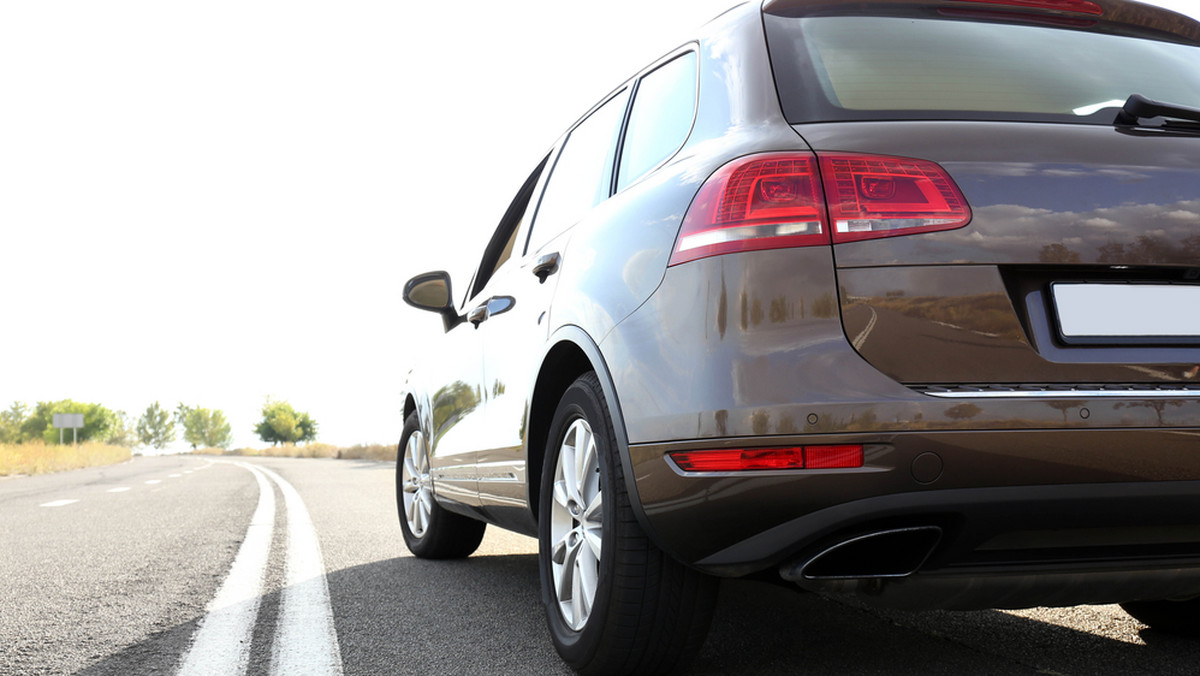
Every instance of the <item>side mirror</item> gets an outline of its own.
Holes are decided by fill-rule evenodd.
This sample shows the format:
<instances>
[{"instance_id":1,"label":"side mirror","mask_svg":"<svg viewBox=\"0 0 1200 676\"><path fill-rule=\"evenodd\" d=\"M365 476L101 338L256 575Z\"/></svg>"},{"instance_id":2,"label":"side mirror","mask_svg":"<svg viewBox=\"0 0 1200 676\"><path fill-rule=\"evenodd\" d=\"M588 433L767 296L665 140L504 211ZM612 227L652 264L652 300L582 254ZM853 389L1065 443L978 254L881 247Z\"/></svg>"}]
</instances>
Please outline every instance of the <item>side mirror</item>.
<instances>
[{"instance_id":1,"label":"side mirror","mask_svg":"<svg viewBox=\"0 0 1200 676\"><path fill-rule=\"evenodd\" d=\"M406 303L418 309L434 312L442 315L445 330L448 331L462 321L453 306L450 277L445 271L434 271L415 276L406 282L403 293L403 298Z\"/></svg>"}]
</instances>

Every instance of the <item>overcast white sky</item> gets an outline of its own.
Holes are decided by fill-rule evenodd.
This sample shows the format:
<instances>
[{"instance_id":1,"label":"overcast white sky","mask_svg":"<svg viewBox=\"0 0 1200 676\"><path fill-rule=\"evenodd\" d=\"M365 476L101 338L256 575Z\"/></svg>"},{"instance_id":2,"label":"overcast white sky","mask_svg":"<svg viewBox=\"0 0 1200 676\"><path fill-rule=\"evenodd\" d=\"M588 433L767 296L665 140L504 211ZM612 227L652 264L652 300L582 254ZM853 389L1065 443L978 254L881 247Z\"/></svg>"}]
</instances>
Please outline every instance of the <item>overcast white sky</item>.
<instances>
[{"instance_id":1,"label":"overcast white sky","mask_svg":"<svg viewBox=\"0 0 1200 676\"><path fill-rule=\"evenodd\" d=\"M100 403L136 417L155 399L171 409L179 402L225 410L239 445L260 445L251 429L267 396L287 400L318 420L321 440L333 443L394 443L400 434L398 386L420 340L440 330L437 317L404 306L399 295L405 279L427 269L466 270L522 180L566 127L626 76L668 50L736 0L536 0L437 2L208 0L200 2L62 0L0 3L0 398L0 404L69 398ZM1200 17L1200 0L1160 0L1167 5Z\"/></svg>"}]
</instances>

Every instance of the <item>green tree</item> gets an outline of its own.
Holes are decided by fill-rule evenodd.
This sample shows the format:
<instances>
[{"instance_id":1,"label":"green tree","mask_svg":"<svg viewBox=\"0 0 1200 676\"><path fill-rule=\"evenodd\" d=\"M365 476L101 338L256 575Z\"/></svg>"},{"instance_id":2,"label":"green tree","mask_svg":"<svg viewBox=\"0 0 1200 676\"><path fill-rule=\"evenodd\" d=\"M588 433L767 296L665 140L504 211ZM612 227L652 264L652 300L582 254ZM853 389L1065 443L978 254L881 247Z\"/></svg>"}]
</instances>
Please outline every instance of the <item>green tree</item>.
<instances>
[{"instance_id":1,"label":"green tree","mask_svg":"<svg viewBox=\"0 0 1200 676\"><path fill-rule=\"evenodd\" d=\"M135 446L138 442L135 423L122 411L117 410L115 414L117 418L116 424L110 430L104 443L117 446L130 447Z\"/></svg>"},{"instance_id":2,"label":"green tree","mask_svg":"<svg viewBox=\"0 0 1200 676\"><path fill-rule=\"evenodd\" d=\"M307 412L297 412L287 401L272 401L268 399L262 410L262 419L255 427L255 432L261 440L273 444L302 442L315 440L317 433L317 424Z\"/></svg>"},{"instance_id":3,"label":"green tree","mask_svg":"<svg viewBox=\"0 0 1200 676\"><path fill-rule=\"evenodd\" d=\"M137 438L139 442L157 449L161 449L175 439L175 424L172 420L170 414L160 406L160 402L156 401L148 407L139 420L136 427Z\"/></svg>"},{"instance_id":4,"label":"green tree","mask_svg":"<svg viewBox=\"0 0 1200 676\"><path fill-rule=\"evenodd\" d=\"M221 410L211 410L199 407L190 407L181 403L177 407L175 415L176 419L183 428L184 440L191 444L193 450L202 447L228 448L232 443L232 429Z\"/></svg>"},{"instance_id":5,"label":"green tree","mask_svg":"<svg viewBox=\"0 0 1200 676\"><path fill-rule=\"evenodd\" d=\"M22 426L30 414L27 405L21 402L13 402L8 409L0 413L0 443L13 444L25 441L22 435Z\"/></svg>"},{"instance_id":6,"label":"green tree","mask_svg":"<svg viewBox=\"0 0 1200 676\"><path fill-rule=\"evenodd\" d=\"M57 413L83 413L85 426L77 430L77 440L107 442L116 435L120 435L123 429L123 422L117 413L99 404L62 400L55 402L38 402L32 413L21 425L22 440L41 438L48 444L57 444L59 440L59 430L53 427L53 415ZM74 438L70 430L63 430L63 439L65 443Z\"/></svg>"}]
</instances>

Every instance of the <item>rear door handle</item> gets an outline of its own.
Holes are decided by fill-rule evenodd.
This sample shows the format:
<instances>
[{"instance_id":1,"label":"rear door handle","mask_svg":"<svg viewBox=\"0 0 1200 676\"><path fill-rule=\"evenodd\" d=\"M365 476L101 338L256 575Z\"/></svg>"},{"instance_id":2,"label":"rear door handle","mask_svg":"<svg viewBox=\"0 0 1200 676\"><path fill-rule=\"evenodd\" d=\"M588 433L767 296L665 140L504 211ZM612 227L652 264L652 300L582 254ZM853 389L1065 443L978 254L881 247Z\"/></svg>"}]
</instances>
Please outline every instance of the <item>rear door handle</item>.
<instances>
[{"instance_id":1,"label":"rear door handle","mask_svg":"<svg viewBox=\"0 0 1200 676\"><path fill-rule=\"evenodd\" d=\"M559 252L549 253L538 258L532 269L534 275L538 277L540 283L544 283L547 278L558 271L561 258Z\"/></svg>"}]
</instances>

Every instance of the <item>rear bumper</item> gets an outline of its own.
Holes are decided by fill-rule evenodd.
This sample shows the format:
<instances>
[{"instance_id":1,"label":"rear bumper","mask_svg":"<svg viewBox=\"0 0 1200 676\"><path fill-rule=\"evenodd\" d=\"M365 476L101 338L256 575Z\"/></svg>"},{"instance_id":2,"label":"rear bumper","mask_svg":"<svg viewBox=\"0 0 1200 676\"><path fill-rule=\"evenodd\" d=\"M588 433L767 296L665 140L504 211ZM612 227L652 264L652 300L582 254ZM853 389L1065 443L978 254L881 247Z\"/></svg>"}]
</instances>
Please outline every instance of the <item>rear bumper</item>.
<instances>
[{"instance_id":1,"label":"rear bumper","mask_svg":"<svg viewBox=\"0 0 1200 676\"><path fill-rule=\"evenodd\" d=\"M1084 530L1073 535L1086 547L1088 531L1101 543L1105 529L1144 529L1148 538L1156 526L1200 526L1200 430L1085 430L910 432L890 434L777 437L631 446L630 453L641 505L660 545L687 563L721 574L742 574L769 567L840 535L883 527L934 524L947 533L928 566L984 563L989 555L973 552L995 551L999 536L1014 538L1014 547L1030 548L1017 534L1065 529ZM817 443L863 443L867 463L859 469L699 474L683 474L664 456L671 450L704 447L789 446Z\"/></svg>"},{"instance_id":2,"label":"rear bumper","mask_svg":"<svg viewBox=\"0 0 1200 676\"><path fill-rule=\"evenodd\" d=\"M867 465L860 469L684 475L664 457L667 452L695 444L642 445L631 448L638 493L654 536L664 549L696 568L718 575L741 575L778 567L785 577L813 590L858 594L882 604L906 607L976 608L1088 603L1200 595L1200 430L1061 430L1044 431L896 433L887 438L846 435L754 440L757 444L864 443ZM912 551L865 549L853 568L841 575L834 564L810 566L822 553L861 536L880 532L935 528L940 534L928 550L917 553L911 572L889 557L912 558ZM747 444L742 438L718 444L727 447Z\"/></svg>"}]
</instances>

